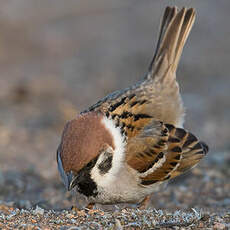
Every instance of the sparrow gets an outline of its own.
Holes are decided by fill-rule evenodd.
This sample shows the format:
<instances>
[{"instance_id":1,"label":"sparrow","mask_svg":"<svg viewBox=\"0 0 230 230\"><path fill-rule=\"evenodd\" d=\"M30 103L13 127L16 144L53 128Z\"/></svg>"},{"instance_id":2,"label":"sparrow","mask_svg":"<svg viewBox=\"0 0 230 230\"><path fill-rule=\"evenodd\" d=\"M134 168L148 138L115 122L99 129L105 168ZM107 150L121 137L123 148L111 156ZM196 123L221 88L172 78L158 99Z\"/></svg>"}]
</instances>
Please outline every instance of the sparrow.
<instances>
[{"instance_id":1,"label":"sparrow","mask_svg":"<svg viewBox=\"0 0 230 230\"><path fill-rule=\"evenodd\" d=\"M88 108L66 124L62 136L57 152L57 158L58 170L65 185L68 190L76 189L80 193L85 195L88 199L89 204L96 204L137 203L145 207L151 195L159 185L177 176L194 167L208 152L208 146L191 133L183 128L185 111L176 79L176 70L181 56L182 50L195 20L195 10L183 8L179 11L177 7L166 7L162 20L157 44L154 56L151 62L147 73L141 81L126 89L112 93Z\"/></svg>"}]
</instances>

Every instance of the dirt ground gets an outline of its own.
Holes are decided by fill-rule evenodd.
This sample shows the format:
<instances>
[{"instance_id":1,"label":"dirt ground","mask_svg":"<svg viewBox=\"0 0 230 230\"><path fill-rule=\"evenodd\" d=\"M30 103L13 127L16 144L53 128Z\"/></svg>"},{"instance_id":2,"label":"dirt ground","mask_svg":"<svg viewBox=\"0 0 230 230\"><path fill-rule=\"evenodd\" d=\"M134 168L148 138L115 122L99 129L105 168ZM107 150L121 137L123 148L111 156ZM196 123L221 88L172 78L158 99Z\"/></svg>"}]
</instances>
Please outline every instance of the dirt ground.
<instances>
[{"instance_id":1,"label":"dirt ground","mask_svg":"<svg viewBox=\"0 0 230 230\"><path fill-rule=\"evenodd\" d=\"M230 4L229 0L190 1L130 0L94 0L62 1L40 0L0 0L0 171L0 229L158 229L230 229L230 89L229 65L230 61ZM209 154L195 169L170 183L152 196L151 203L147 210L140 211L134 207L128 208L113 206L97 206L95 210L71 211L74 198L65 191L58 174L56 164L56 151L65 122L74 117L79 112L112 91L126 87L140 79L146 71L153 54L160 20L166 5L191 6L197 9L196 21L184 50L177 74L187 112L185 127L206 142L210 148ZM82 199L78 199L79 205L83 204Z\"/></svg>"}]
</instances>

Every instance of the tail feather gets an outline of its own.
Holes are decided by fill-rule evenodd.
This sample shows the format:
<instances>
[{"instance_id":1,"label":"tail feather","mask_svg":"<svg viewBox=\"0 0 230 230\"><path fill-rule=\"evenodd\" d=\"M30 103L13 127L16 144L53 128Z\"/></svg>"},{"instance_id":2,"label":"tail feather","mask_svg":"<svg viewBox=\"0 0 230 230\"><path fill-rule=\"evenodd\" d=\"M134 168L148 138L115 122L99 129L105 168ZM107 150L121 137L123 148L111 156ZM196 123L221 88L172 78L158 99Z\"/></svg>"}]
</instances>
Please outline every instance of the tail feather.
<instances>
[{"instance_id":1,"label":"tail feather","mask_svg":"<svg viewBox=\"0 0 230 230\"><path fill-rule=\"evenodd\" d=\"M195 20L195 13L194 9L190 8L186 13L184 18L184 22L181 29L180 35L178 39L176 51L175 50L176 55L174 63L174 71L176 71L183 49L185 43L191 30Z\"/></svg>"},{"instance_id":2,"label":"tail feather","mask_svg":"<svg viewBox=\"0 0 230 230\"><path fill-rule=\"evenodd\" d=\"M168 7L170 6L166 7L162 20L160 28L160 30L157 44L154 56L151 62L149 67L149 71L151 71L153 64L154 63L157 56L158 56L159 50L162 40L164 37L165 33L167 30L168 26L172 19L176 14L178 9L176 8L178 7Z\"/></svg>"},{"instance_id":3,"label":"tail feather","mask_svg":"<svg viewBox=\"0 0 230 230\"><path fill-rule=\"evenodd\" d=\"M152 78L156 76L159 77L163 77L162 73L166 73L163 75L167 75L173 76L177 68L181 55L183 48L194 22L195 18L195 10L192 8L189 9L183 8L179 11L176 7L167 7L164 14L160 30L159 37L156 49L155 54L151 62L149 69L149 73L147 78Z\"/></svg>"}]
</instances>

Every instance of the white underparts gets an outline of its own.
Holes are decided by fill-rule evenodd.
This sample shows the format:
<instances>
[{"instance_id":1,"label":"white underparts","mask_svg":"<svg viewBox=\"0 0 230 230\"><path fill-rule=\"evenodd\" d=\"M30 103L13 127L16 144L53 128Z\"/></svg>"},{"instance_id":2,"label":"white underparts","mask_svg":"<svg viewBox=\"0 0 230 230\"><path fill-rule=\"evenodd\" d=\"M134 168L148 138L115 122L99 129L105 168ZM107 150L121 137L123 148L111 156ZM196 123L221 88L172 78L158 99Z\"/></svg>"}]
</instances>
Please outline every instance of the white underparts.
<instances>
[{"instance_id":1,"label":"white underparts","mask_svg":"<svg viewBox=\"0 0 230 230\"><path fill-rule=\"evenodd\" d=\"M101 122L109 132L113 138L114 147L113 152L112 168L106 174L102 175L100 173L96 166L92 170L91 175L95 182L99 185L103 187L112 183L114 182L117 177L117 175L124 164L125 156L125 146L126 144L124 136L123 137L120 131L120 128L115 126L114 121L105 117L104 117Z\"/></svg>"}]
</instances>

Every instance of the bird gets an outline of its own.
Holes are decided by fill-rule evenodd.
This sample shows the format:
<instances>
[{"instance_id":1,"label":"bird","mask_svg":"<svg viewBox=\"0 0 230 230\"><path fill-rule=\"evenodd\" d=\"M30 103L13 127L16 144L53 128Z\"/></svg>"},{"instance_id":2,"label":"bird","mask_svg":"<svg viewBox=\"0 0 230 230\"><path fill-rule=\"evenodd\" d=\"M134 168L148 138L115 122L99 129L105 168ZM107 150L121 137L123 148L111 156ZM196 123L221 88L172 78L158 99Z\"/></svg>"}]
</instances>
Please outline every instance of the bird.
<instances>
[{"instance_id":1,"label":"bird","mask_svg":"<svg viewBox=\"0 0 230 230\"><path fill-rule=\"evenodd\" d=\"M67 122L63 131L60 144L57 150L57 164L60 175L67 190L75 190L86 197L91 208L94 204L114 204L125 203L138 204L141 209L146 207L152 194L162 184L182 174L197 165L200 160L206 155L209 149L207 145L190 132L183 128L185 110L176 78L176 71L184 46L195 20L195 8L180 8L169 6L165 8L160 27L159 36L154 55L147 72L141 81L125 89L113 92L78 114L73 120Z\"/></svg>"}]
</instances>

